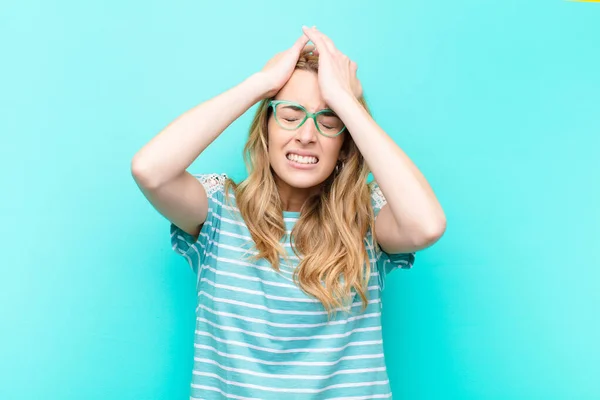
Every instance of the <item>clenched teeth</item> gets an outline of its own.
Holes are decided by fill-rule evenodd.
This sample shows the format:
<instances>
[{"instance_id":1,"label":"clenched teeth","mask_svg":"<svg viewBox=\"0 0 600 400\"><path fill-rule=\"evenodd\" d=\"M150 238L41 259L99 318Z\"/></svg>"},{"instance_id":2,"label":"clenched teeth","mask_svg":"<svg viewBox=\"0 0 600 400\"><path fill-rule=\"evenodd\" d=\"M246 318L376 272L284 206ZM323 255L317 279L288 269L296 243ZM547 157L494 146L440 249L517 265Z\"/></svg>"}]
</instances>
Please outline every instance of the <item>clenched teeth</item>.
<instances>
[{"instance_id":1,"label":"clenched teeth","mask_svg":"<svg viewBox=\"0 0 600 400\"><path fill-rule=\"evenodd\" d=\"M287 155L287 159L294 161L298 163L307 164L314 164L318 162L318 160L316 157L308 156L302 156L295 154L291 153Z\"/></svg>"}]
</instances>

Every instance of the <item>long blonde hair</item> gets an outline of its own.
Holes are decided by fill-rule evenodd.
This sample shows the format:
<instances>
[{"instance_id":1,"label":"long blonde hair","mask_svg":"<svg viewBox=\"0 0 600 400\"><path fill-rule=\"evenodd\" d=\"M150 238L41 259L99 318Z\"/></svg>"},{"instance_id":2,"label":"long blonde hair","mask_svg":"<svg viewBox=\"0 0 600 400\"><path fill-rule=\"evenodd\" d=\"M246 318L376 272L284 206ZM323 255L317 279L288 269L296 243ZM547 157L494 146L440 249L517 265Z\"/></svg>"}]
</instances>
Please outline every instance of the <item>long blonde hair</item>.
<instances>
[{"instance_id":1,"label":"long blonde hair","mask_svg":"<svg viewBox=\"0 0 600 400\"><path fill-rule=\"evenodd\" d=\"M346 132L341 151L345 154L343 168L333 172L323 183L321 192L307 199L301 209L300 217L291 232L290 240L294 253L299 256L300 261L293 274L294 282L307 294L321 301L330 318L340 308L345 309L349 306L344 299L352 299L352 287L361 298L364 312L368 301L366 294L371 268L365 240L366 233L370 230L374 238L374 215L370 200L370 189L366 182L369 172L368 166L350 134ZM264 258L279 272L279 256L287 260L287 254L280 242L286 232L280 196L270 166L267 144L267 123L272 112L268 105L268 99L264 99L259 105L250 128L249 137L244 149L244 158L249 176L238 185L229 178L225 183L225 193L233 189L238 208L251 234L257 253L248 258L254 261ZM318 58L305 52L299 58L296 69L318 72ZM369 113L365 99L361 97L359 101Z\"/></svg>"}]
</instances>

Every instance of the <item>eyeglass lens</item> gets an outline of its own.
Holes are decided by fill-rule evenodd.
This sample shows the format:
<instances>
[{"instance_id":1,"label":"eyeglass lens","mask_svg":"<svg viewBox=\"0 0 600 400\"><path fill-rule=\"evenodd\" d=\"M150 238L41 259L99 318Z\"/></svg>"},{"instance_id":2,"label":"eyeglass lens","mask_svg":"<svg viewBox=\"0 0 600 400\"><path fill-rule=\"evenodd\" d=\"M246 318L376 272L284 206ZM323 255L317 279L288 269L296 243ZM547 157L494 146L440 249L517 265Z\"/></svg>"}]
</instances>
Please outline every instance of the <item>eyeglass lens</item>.
<instances>
[{"instance_id":1,"label":"eyeglass lens","mask_svg":"<svg viewBox=\"0 0 600 400\"><path fill-rule=\"evenodd\" d=\"M306 116L306 112L303 109L293 105L284 103L281 103L276 106L275 118L276 117L278 123L285 129L293 130L298 128ZM344 127L342 120L332 112L324 112L316 116L317 123L317 127L322 134L329 136L337 135Z\"/></svg>"}]
</instances>

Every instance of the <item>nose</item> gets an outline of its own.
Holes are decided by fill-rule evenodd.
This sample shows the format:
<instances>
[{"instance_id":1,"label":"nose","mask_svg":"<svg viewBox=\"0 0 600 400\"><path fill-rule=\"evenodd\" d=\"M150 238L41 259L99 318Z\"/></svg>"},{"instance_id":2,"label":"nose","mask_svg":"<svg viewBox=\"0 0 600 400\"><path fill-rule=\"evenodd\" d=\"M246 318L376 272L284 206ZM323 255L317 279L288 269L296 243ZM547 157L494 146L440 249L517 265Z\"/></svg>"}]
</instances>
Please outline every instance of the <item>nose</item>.
<instances>
[{"instance_id":1,"label":"nose","mask_svg":"<svg viewBox=\"0 0 600 400\"><path fill-rule=\"evenodd\" d=\"M308 144L316 141L317 139L318 131L314 119L308 118L306 122L301 127L297 129L296 134L296 141L304 144Z\"/></svg>"}]
</instances>

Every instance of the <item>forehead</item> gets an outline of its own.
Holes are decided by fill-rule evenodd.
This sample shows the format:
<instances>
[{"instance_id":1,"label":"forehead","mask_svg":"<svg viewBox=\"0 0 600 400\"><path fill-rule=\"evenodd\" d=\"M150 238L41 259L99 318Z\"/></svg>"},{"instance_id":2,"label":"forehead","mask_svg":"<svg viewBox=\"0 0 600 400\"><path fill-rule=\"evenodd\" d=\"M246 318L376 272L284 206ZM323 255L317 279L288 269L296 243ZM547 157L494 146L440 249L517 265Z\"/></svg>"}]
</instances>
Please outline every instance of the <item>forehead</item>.
<instances>
[{"instance_id":1,"label":"forehead","mask_svg":"<svg viewBox=\"0 0 600 400\"><path fill-rule=\"evenodd\" d=\"M328 108L328 106L322 98L318 82L317 74L313 72L296 69L288 81L282 88L275 97L275 99L292 101L300 104L310 111L316 111L324 108Z\"/></svg>"}]
</instances>

